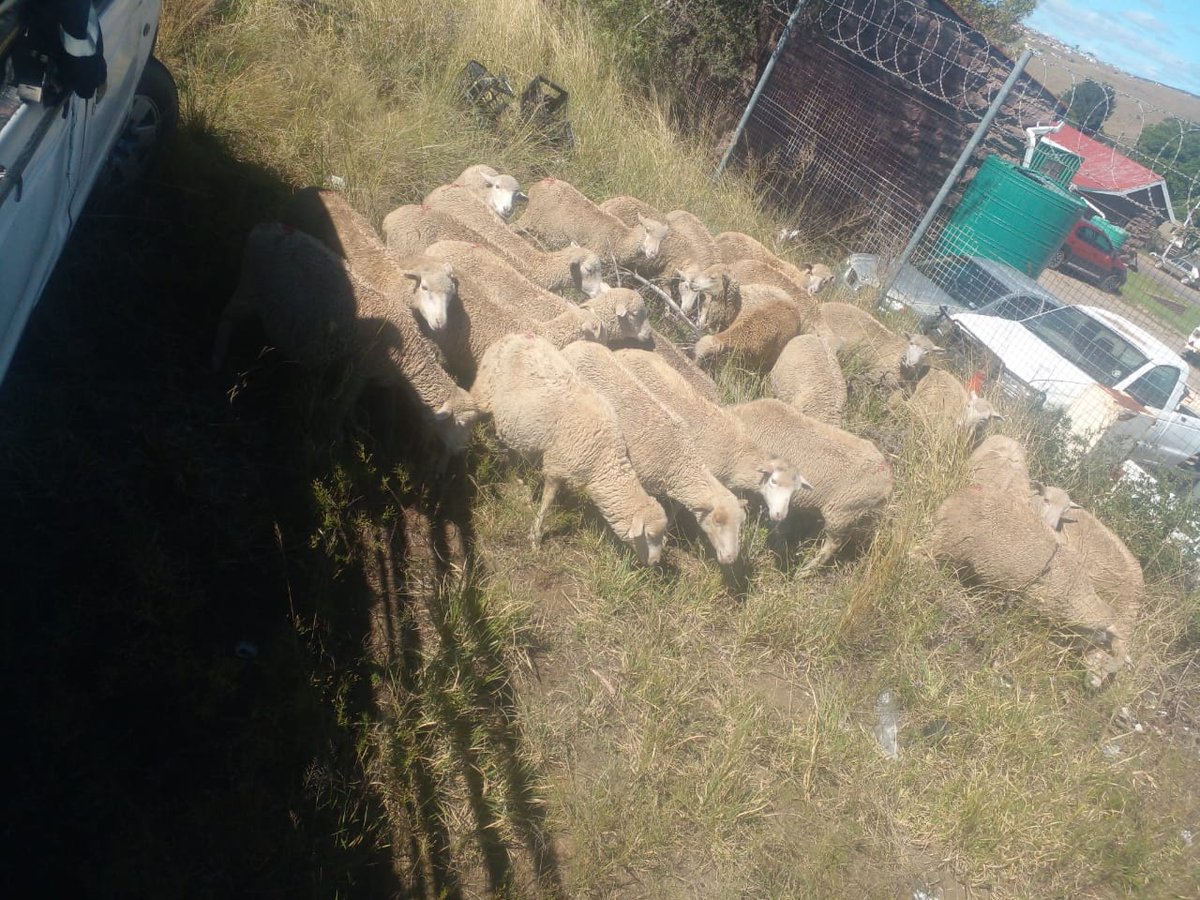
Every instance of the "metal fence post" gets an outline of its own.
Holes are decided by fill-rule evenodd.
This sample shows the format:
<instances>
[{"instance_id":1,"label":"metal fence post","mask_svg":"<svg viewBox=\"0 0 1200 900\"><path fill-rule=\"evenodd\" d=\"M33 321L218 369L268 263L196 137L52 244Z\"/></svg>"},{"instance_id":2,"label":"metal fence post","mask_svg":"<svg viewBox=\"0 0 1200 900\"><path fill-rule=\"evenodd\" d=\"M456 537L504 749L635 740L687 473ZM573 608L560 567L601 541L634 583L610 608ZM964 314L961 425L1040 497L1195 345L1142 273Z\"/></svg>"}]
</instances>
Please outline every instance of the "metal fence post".
<instances>
[{"instance_id":1,"label":"metal fence post","mask_svg":"<svg viewBox=\"0 0 1200 900\"><path fill-rule=\"evenodd\" d=\"M737 145L770 75L788 39L799 14L806 4L806 0L798 0L780 35L775 48L759 79L733 134L730 143L712 176L713 182L720 178Z\"/></svg>"},{"instance_id":2,"label":"metal fence post","mask_svg":"<svg viewBox=\"0 0 1200 900\"><path fill-rule=\"evenodd\" d=\"M989 129L992 122L1033 54L1033 50L1027 47L1018 59L1009 75L986 112L900 256L881 285L880 298L885 297L897 278L901 269L909 260L928 231L933 220L945 202L972 155Z\"/></svg>"}]
</instances>

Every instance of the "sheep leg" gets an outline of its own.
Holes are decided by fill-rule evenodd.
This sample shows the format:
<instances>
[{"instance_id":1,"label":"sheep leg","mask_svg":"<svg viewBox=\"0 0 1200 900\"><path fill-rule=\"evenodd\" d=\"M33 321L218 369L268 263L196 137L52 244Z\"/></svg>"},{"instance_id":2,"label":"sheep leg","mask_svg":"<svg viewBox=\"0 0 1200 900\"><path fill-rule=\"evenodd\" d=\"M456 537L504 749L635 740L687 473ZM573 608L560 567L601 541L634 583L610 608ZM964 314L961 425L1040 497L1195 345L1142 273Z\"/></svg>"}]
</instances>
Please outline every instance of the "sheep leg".
<instances>
[{"instance_id":1,"label":"sheep leg","mask_svg":"<svg viewBox=\"0 0 1200 900\"><path fill-rule=\"evenodd\" d=\"M825 541L815 557L798 572L797 577L803 578L812 574L819 568L831 561L846 542L846 537L827 534Z\"/></svg>"},{"instance_id":2,"label":"sheep leg","mask_svg":"<svg viewBox=\"0 0 1200 900\"><path fill-rule=\"evenodd\" d=\"M534 550L539 547L544 536L543 531L544 522L547 512L554 501L561 484L559 479L547 476L544 482L542 500L534 521L530 536Z\"/></svg>"}]
</instances>

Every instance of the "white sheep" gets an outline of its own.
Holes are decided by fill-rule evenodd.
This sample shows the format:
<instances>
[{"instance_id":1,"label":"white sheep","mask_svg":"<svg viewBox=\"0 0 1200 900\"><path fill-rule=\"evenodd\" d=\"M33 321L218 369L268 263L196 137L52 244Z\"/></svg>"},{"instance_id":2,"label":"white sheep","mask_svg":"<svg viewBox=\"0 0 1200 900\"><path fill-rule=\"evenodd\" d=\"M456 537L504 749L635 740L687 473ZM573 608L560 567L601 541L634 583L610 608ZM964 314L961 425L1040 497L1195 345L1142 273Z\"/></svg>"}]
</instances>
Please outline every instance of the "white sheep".
<instances>
[{"instance_id":1,"label":"white sheep","mask_svg":"<svg viewBox=\"0 0 1200 900\"><path fill-rule=\"evenodd\" d=\"M604 329L601 341L612 345L633 341L644 344L652 340L653 332L644 298L636 291L626 288L611 288L596 297L581 304L581 308L595 314Z\"/></svg>"},{"instance_id":2,"label":"white sheep","mask_svg":"<svg viewBox=\"0 0 1200 900\"><path fill-rule=\"evenodd\" d=\"M688 382L655 353L637 349L624 349L616 352L617 359L647 390L683 421L701 458L720 482L733 491L758 495L765 501L770 519L778 522L786 516L794 491L811 487L793 464L771 454L755 443L740 422L726 410L704 399L689 386Z\"/></svg>"},{"instance_id":3,"label":"white sheep","mask_svg":"<svg viewBox=\"0 0 1200 900\"><path fill-rule=\"evenodd\" d=\"M971 454L968 460L968 478L971 483L986 484L1001 490L1026 492L1030 491L1030 480L1026 452L1023 445L1015 439L1004 435L994 434L985 438Z\"/></svg>"},{"instance_id":4,"label":"white sheep","mask_svg":"<svg viewBox=\"0 0 1200 900\"><path fill-rule=\"evenodd\" d=\"M1096 594L1112 607L1117 617L1107 626L1111 636L1111 660L1101 660L1111 673L1129 661L1128 647L1144 595L1144 575L1141 565L1122 540L1089 511L1076 505L1062 518L1058 538L1067 547L1075 551L1082 560Z\"/></svg>"},{"instance_id":5,"label":"white sheep","mask_svg":"<svg viewBox=\"0 0 1200 900\"><path fill-rule=\"evenodd\" d=\"M979 396L977 384L974 379L969 391L954 375L942 369L930 369L917 383L911 396L904 402L910 414L929 428L941 432L957 427L969 438L974 438L990 421L1004 418L987 399Z\"/></svg>"},{"instance_id":6,"label":"white sheep","mask_svg":"<svg viewBox=\"0 0 1200 900\"><path fill-rule=\"evenodd\" d=\"M714 380L679 348L676 343L651 326L649 333L649 338L645 340L616 342L608 341L609 345L615 349L643 349L652 351L684 379L693 390L704 399L714 404L720 404L720 391Z\"/></svg>"},{"instance_id":7,"label":"white sheep","mask_svg":"<svg viewBox=\"0 0 1200 900\"><path fill-rule=\"evenodd\" d=\"M785 346L797 333L801 326L800 314L793 302L785 297L768 300L744 309L728 328L715 334L704 335L694 347L695 360L702 364L729 354L736 356L746 368L758 371L768 371L776 362Z\"/></svg>"},{"instance_id":8,"label":"white sheep","mask_svg":"<svg viewBox=\"0 0 1200 900\"><path fill-rule=\"evenodd\" d=\"M756 260L768 264L781 271L810 295L814 295L834 279L834 273L828 266L820 263L811 263L798 266L784 259L771 251L755 239L741 232L723 232L716 236L715 243L722 260L727 263L733 263L740 260Z\"/></svg>"},{"instance_id":9,"label":"white sheep","mask_svg":"<svg viewBox=\"0 0 1200 900\"><path fill-rule=\"evenodd\" d=\"M464 187L486 204L501 222L509 219L518 200L525 199L525 194L520 189L520 185L514 177L502 174L490 166L477 164L466 168L452 183ZM425 205L433 205L426 196Z\"/></svg>"},{"instance_id":10,"label":"white sheep","mask_svg":"<svg viewBox=\"0 0 1200 900\"><path fill-rule=\"evenodd\" d=\"M721 564L732 564L739 552L739 534L746 515L741 504L711 473L698 456L684 423L651 394L621 365L612 351L600 345L578 342L561 351L581 380L606 398L615 410L628 447L630 459L641 483L653 495L669 498L686 508L695 518L711 544Z\"/></svg>"},{"instance_id":11,"label":"white sheep","mask_svg":"<svg viewBox=\"0 0 1200 900\"><path fill-rule=\"evenodd\" d=\"M850 304L835 302L827 302L819 305L813 330L824 337L835 352L858 348L867 351L870 377L892 387L914 383L928 367L925 358L928 354L942 352L928 337L920 334L895 334L868 312Z\"/></svg>"},{"instance_id":12,"label":"white sheep","mask_svg":"<svg viewBox=\"0 0 1200 900\"><path fill-rule=\"evenodd\" d=\"M731 322L742 309L752 304L756 298L755 290L761 293L767 286L786 296L797 307L804 329L810 329L817 315L817 304L802 286L778 269L759 260L745 259L727 263L719 263L691 277L687 282L687 290L704 297L702 314L707 328L712 329L726 322ZM720 314L716 311L718 307L724 311ZM686 289L681 288L681 298Z\"/></svg>"},{"instance_id":13,"label":"white sheep","mask_svg":"<svg viewBox=\"0 0 1200 900\"><path fill-rule=\"evenodd\" d=\"M300 229L321 241L331 250L344 258L353 271L375 289L399 302L407 304L433 333L446 327L449 306L454 299L455 289L452 266L438 264L420 254L414 254L401 261L394 258L366 218L352 208L341 192L310 187L298 191L285 205L281 218L284 223Z\"/></svg>"},{"instance_id":14,"label":"white sheep","mask_svg":"<svg viewBox=\"0 0 1200 900\"><path fill-rule=\"evenodd\" d=\"M316 369L340 363L348 364L347 384L342 392L342 415L367 383L401 388L416 397L445 446L453 453L463 449L480 411L469 395L460 389L436 361L436 349L422 334L409 312L359 279L342 259L316 238L278 223L257 225L246 238L239 284L223 312L214 344L213 367L222 367L234 325L243 318L257 314L271 343L302 364Z\"/></svg>"},{"instance_id":15,"label":"white sheep","mask_svg":"<svg viewBox=\"0 0 1200 900\"><path fill-rule=\"evenodd\" d=\"M1127 637L1114 631L1121 629L1122 617L1096 593L1088 573L1088 563L1078 551L1063 544L1038 509L1037 495L1032 500L1013 492L982 484L972 484L948 497L935 513L929 545L935 558L952 565L969 581L1000 590L1025 593L1042 613L1066 626L1105 634L1116 643ZM1097 647L1085 657L1092 683L1097 685L1117 667L1112 657Z\"/></svg>"},{"instance_id":16,"label":"white sheep","mask_svg":"<svg viewBox=\"0 0 1200 900\"><path fill-rule=\"evenodd\" d=\"M628 226L615 216L606 212L565 181L547 177L529 188L529 202L517 225L552 246L562 246L573 241L596 252L603 259L613 258L618 265L631 265L640 260L653 260L658 253L661 242L668 235L668 225L663 222L639 216L636 224Z\"/></svg>"},{"instance_id":17,"label":"white sheep","mask_svg":"<svg viewBox=\"0 0 1200 900\"><path fill-rule=\"evenodd\" d=\"M748 432L763 449L801 466L812 486L812 490L796 493L791 501L792 509L813 509L820 513L824 521L825 541L816 555L800 572L804 576L827 563L878 514L892 493L894 483L891 466L881 452L869 441L807 415L780 400L761 399L729 407L730 412L742 422Z\"/></svg>"},{"instance_id":18,"label":"white sheep","mask_svg":"<svg viewBox=\"0 0 1200 900\"><path fill-rule=\"evenodd\" d=\"M439 208L423 205L407 205L396 208L384 218L383 232L388 248L395 256L402 257L420 252L438 240L457 240L486 246L540 287L557 293L572 287L587 297L597 296L607 287L602 280L602 265L598 255L575 244L552 252L543 252L497 219L485 205L460 186L454 192L442 191L436 198Z\"/></svg>"},{"instance_id":19,"label":"white sheep","mask_svg":"<svg viewBox=\"0 0 1200 900\"><path fill-rule=\"evenodd\" d=\"M652 220L666 223L669 229L653 261L639 264L638 269L649 275L666 274L680 279L681 285L685 285L691 276L719 262L721 258L711 233L700 219L685 210L675 210L664 215L652 206L632 196L618 195L599 204L600 209L615 216L628 226L637 225L639 215L644 220ZM690 298L682 286L680 300L685 312L689 312L694 299Z\"/></svg>"},{"instance_id":20,"label":"white sheep","mask_svg":"<svg viewBox=\"0 0 1200 900\"><path fill-rule=\"evenodd\" d=\"M808 416L833 425L841 424L848 397L846 382L835 355L821 335L810 334L795 336L787 343L770 372L771 389L775 396Z\"/></svg>"},{"instance_id":21,"label":"white sheep","mask_svg":"<svg viewBox=\"0 0 1200 900\"><path fill-rule=\"evenodd\" d=\"M631 545L644 565L658 563L668 522L662 507L643 489L631 464L617 417L608 401L580 380L562 354L546 341L529 333L511 334L494 343L483 356L472 393L482 409L492 415L498 437L505 445L540 464L544 477L542 500L530 534L535 546L542 540L545 515L563 486L585 492L617 537Z\"/></svg>"}]
</instances>

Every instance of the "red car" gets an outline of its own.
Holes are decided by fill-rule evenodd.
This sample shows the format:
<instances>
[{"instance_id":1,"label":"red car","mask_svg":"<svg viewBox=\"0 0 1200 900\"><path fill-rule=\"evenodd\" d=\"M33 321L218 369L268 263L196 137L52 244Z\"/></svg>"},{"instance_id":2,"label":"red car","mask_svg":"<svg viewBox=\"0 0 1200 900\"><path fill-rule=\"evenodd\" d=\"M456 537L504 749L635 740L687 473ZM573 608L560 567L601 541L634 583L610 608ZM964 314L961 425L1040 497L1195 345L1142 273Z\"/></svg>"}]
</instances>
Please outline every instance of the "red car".
<instances>
[{"instance_id":1,"label":"red car","mask_svg":"<svg viewBox=\"0 0 1200 900\"><path fill-rule=\"evenodd\" d=\"M1061 247L1050 259L1049 267L1060 269L1070 267L1095 279L1103 290L1116 294L1127 279L1127 265L1104 232L1082 218L1074 226Z\"/></svg>"}]
</instances>

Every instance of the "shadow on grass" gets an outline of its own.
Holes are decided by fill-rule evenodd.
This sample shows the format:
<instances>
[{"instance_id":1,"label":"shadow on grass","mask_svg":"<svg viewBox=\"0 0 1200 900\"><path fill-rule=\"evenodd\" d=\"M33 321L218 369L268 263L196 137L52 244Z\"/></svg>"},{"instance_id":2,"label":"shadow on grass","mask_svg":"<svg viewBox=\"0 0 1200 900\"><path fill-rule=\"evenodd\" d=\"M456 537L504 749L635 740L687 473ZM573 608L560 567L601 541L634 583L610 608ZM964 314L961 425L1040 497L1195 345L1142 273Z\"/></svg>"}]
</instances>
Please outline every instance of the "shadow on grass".
<instances>
[{"instance_id":1,"label":"shadow on grass","mask_svg":"<svg viewBox=\"0 0 1200 900\"><path fill-rule=\"evenodd\" d=\"M269 219L292 188L271 172L236 160L209 132L184 126L155 180L120 198L94 198L78 224L0 390L0 490L5 498L3 651L15 785L6 793L3 837L10 873L26 872L40 894L147 896L458 896L473 875L450 834L454 803L448 781L475 778L478 741L505 779L472 789L472 806L490 885L498 892L513 883L511 857L526 852L545 892L560 892L558 872L525 764L501 647L469 635L488 628L477 598L460 605L460 628L443 624L446 587L471 555L470 481L461 462L426 491L382 475L431 470L409 415L376 398L359 405L359 439L323 437L309 429L321 383L272 353L243 355L240 376L213 376L206 365L216 321L237 277L241 240L254 222ZM429 700L430 676L442 656L489 673L454 714ZM410 584L409 569L416 544L431 547L434 590ZM495 793L500 793L525 847L497 843ZM459 771L436 770L437 744L459 747ZM325 496L340 484L349 499L335 518Z\"/></svg>"}]
</instances>

